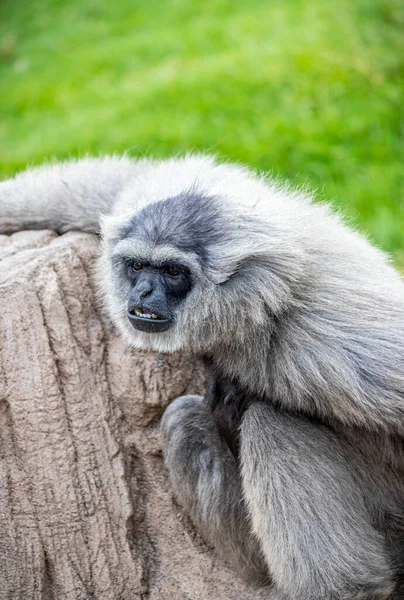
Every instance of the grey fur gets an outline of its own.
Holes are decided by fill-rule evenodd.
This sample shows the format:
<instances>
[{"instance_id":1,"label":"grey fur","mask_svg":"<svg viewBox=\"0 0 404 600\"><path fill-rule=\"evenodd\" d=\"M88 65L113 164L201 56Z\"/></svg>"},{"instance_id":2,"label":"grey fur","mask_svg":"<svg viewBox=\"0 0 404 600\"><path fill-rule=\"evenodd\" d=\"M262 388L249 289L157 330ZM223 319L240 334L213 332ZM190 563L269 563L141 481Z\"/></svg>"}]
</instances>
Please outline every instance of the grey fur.
<instances>
[{"instance_id":1,"label":"grey fur","mask_svg":"<svg viewBox=\"0 0 404 600\"><path fill-rule=\"evenodd\" d=\"M240 426L240 465L219 436L206 404L194 396L177 399L168 409L163 420L166 462L177 497L207 537L223 553L259 581L271 574L278 600L380 600L391 597L396 572L403 570L404 486L404 283L383 254L346 224L327 205L314 203L310 197L236 166L221 165L203 156L165 161L92 160L35 170L0 185L0 230L11 231L28 226L50 226L62 232L70 228L97 230L97 218L101 217L102 253L98 270L100 294L112 318L126 340L136 348L168 352L179 350L210 356L215 371L241 389L252 400ZM129 285L122 272L122 259L178 260L190 268L195 285L181 305L174 325L168 332L148 334L134 330L126 316Z\"/></svg>"},{"instance_id":2,"label":"grey fur","mask_svg":"<svg viewBox=\"0 0 404 600\"><path fill-rule=\"evenodd\" d=\"M139 166L129 159L124 157L95 158L87 158L77 162L54 163L40 168L28 170L17 175L12 179L0 183L0 232L11 233L22 228L39 229L50 228L62 233L71 229L78 229L83 231L98 232L100 215L110 211L120 190L129 183L139 170Z\"/></svg>"}]
</instances>

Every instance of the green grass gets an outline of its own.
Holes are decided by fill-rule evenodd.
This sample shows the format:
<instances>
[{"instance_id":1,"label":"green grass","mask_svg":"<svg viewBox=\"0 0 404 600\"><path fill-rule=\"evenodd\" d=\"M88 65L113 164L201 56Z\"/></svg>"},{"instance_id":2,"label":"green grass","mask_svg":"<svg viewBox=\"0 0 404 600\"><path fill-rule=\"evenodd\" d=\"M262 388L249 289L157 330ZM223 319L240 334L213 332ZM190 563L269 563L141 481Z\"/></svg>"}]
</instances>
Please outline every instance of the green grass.
<instances>
[{"instance_id":1,"label":"green grass","mask_svg":"<svg viewBox=\"0 0 404 600\"><path fill-rule=\"evenodd\" d=\"M0 7L0 119L1 177L54 156L61 158L83 154L128 151L135 156L146 154L164 156L195 149L218 153L221 157L236 159L317 190L320 197L331 199L380 245L404 262L404 32L404 4L402 0L340 0L334 3L321 0L125 0L2 0Z\"/></svg>"}]
</instances>

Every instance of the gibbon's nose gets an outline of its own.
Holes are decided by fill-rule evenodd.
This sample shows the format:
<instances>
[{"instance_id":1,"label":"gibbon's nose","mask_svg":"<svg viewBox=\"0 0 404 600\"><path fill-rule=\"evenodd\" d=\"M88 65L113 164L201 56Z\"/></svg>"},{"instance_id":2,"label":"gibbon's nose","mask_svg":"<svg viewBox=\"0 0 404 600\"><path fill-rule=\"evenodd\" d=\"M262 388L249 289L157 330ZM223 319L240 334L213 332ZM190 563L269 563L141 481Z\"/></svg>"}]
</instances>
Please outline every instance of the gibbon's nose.
<instances>
[{"instance_id":1,"label":"gibbon's nose","mask_svg":"<svg viewBox=\"0 0 404 600\"><path fill-rule=\"evenodd\" d=\"M150 295L154 288L152 282L149 280L143 280L136 286L140 299L143 299L149 295Z\"/></svg>"}]
</instances>

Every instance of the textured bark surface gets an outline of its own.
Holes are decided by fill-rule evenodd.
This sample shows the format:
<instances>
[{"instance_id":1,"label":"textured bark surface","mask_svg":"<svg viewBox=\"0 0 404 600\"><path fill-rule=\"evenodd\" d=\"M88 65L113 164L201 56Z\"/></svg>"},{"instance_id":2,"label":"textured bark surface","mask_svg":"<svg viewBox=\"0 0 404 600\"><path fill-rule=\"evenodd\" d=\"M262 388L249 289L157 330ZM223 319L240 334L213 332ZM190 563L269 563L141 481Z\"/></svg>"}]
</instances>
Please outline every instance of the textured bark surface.
<instances>
[{"instance_id":1,"label":"textured bark surface","mask_svg":"<svg viewBox=\"0 0 404 600\"><path fill-rule=\"evenodd\" d=\"M113 332L100 314L95 300L92 270L98 249L97 239L89 234L71 233L59 237L51 231L28 231L0 238L0 600L70 600L83 599L118 600L155 599L173 600L216 599L246 600L265 596L246 588L229 567L217 559L173 502L162 461L158 420L170 400L184 393L204 391L204 374L200 366L180 356L167 357L133 351Z\"/></svg>"}]
</instances>

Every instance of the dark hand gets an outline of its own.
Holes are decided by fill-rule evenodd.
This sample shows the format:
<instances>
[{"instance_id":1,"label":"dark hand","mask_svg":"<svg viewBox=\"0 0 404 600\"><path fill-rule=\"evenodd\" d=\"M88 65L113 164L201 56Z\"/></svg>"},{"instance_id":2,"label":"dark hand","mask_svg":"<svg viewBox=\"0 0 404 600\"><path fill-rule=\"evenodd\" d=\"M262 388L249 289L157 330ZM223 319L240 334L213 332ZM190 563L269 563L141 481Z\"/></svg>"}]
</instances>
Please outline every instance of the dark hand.
<instances>
[{"instance_id":1,"label":"dark hand","mask_svg":"<svg viewBox=\"0 0 404 600\"><path fill-rule=\"evenodd\" d=\"M205 401L212 413L217 428L222 439L226 442L234 456L238 459L239 451L239 439L241 422L245 411L249 404L246 395L238 389L235 384L212 380L209 384L207 393L205 397Z\"/></svg>"}]
</instances>

